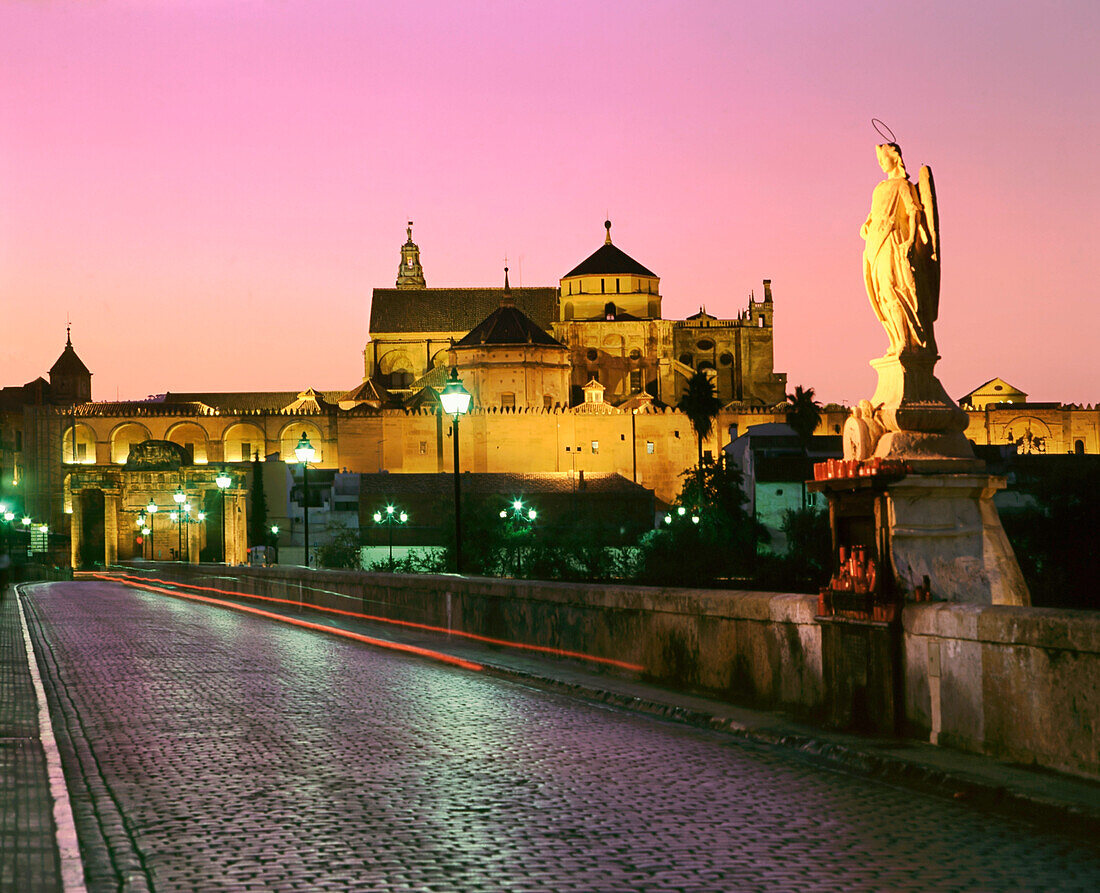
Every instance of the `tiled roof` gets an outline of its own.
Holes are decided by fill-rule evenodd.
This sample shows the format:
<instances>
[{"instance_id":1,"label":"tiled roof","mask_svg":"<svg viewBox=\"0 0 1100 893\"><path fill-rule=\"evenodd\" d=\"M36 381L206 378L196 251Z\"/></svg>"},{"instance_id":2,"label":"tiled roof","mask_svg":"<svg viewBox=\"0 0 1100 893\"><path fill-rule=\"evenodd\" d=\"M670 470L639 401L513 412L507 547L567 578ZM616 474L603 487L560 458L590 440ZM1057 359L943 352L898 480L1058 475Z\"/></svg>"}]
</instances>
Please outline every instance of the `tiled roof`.
<instances>
[{"instance_id":1,"label":"tiled roof","mask_svg":"<svg viewBox=\"0 0 1100 893\"><path fill-rule=\"evenodd\" d=\"M78 357L70 342L66 346L63 352L50 369L51 377L60 374L69 374L90 375L90 372L82 361Z\"/></svg>"},{"instance_id":2,"label":"tiled roof","mask_svg":"<svg viewBox=\"0 0 1100 893\"><path fill-rule=\"evenodd\" d=\"M394 288L373 290L369 329L371 333L426 332L469 332L499 306L504 292L503 288L461 288L399 289ZM511 288L514 303L540 327L547 330L556 318L558 289L553 287Z\"/></svg>"},{"instance_id":3,"label":"tiled roof","mask_svg":"<svg viewBox=\"0 0 1100 893\"><path fill-rule=\"evenodd\" d=\"M366 379L355 388L346 392L338 398L338 403L351 402L358 402L381 403L384 399L383 395L374 383L370 379Z\"/></svg>"},{"instance_id":4,"label":"tiled roof","mask_svg":"<svg viewBox=\"0 0 1100 893\"><path fill-rule=\"evenodd\" d=\"M164 395L160 402L174 404L184 402L199 402L214 408L222 413L253 412L259 411L278 412L283 410L298 399L300 392L238 392L206 393L170 393ZM325 404L336 404L345 391L315 391Z\"/></svg>"},{"instance_id":5,"label":"tiled roof","mask_svg":"<svg viewBox=\"0 0 1100 893\"><path fill-rule=\"evenodd\" d=\"M532 321L525 313L515 306L501 305L494 310L465 336L457 342L456 347L475 347L481 345L502 345L535 344L566 349L563 345Z\"/></svg>"},{"instance_id":6,"label":"tiled roof","mask_svg":"<svg viewBox=\"0 0 1100 893\"><path fill-rule=\"evenodd\" d=\"M562 278L586 275L598 275L621 274L652 277L657 277L654 273L632 258L612 243L606 243Z\"/></svg>"},{"instance_id":7,"label":"tiled roof","mask_svg":"<svg viewBox=\"0 0 1100 893\"><path fill-rule=\"evenodd\" d=\"M217 414L216 410L206 403L199 401L182 401L166 403L160 400L145 400L141 401L115 401L91 402L78 405L72 412L78 416L92 416L103 417L126 416L132 417L174 415L187 415L200 416Z\"/></svg>"}]
</instances>

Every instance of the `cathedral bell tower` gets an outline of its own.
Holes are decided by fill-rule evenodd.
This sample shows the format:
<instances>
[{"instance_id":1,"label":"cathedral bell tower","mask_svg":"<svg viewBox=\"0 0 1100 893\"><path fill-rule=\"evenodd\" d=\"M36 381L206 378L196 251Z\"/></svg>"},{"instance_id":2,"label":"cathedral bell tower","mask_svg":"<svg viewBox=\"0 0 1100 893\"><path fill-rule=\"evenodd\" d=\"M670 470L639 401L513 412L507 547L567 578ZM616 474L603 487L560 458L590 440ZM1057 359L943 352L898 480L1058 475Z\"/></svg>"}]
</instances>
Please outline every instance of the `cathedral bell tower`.
<instances>
[{"instance_id":1,"label":"cathedral bell tower","mask_svg":"<svg viewBox=\"0 0 1100 893\"><path fill-rule=\"evenodd\" d=\"M407 230L407 240L401 248L401 260L395 286L399 289L424 289L426 285L419 254L419 247L412 240L412 231L413 221L409 220Z\"/></svg>"}]
</instances>

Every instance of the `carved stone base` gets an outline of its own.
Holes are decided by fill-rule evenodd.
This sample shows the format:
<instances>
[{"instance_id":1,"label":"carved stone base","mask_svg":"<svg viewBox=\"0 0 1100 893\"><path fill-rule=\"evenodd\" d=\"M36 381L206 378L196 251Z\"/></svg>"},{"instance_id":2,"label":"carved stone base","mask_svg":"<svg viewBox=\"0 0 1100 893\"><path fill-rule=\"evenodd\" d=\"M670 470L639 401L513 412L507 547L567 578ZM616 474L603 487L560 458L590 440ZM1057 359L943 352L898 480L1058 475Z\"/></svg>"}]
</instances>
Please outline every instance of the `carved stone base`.
<instances>
[{"instance_id":1,"label":"carved stone base","mask_svg":"<svg viewBox=\"0 0 1100 893\"><path fill-rule=\"evenodd\" d=\"M1004 479L986 474L913 474L887 487L890 557L895 577L901 591L911 591L929 577L931 594L937 599L959 602L1030 606L1030 595L992 499L993 494L1005 485Z\"/></svg>"},{"instance_id":2,"label":"carved stone base","mask_svg":"<svg viewBox=\"0 0 1100 893\"><path fill-rule=\"evenodd\" d=\"M881 457L896 457L910 459L974 459L973 450L963 434L968 424L967 414L950 398L932 371L939 356L918 353L878 358L869 362L878 374L878 385L870 403L878 409L876 417L887 430L875 447L874 455Z\"/></svg>"},{"instance_id":3,"label":"carved stone base","mask_svg":"<svg viewBox=\"0 0 1100 893\"><path fill-rule=\"evenodd\" d=\"M876 446L874 455L883 458L903 458L916 470L924 472L976 472L984 469L984 463L975 457L970 443L961 432L937 433L909 432L888 432L881 437Z\"/></svg>"}]
</instances>

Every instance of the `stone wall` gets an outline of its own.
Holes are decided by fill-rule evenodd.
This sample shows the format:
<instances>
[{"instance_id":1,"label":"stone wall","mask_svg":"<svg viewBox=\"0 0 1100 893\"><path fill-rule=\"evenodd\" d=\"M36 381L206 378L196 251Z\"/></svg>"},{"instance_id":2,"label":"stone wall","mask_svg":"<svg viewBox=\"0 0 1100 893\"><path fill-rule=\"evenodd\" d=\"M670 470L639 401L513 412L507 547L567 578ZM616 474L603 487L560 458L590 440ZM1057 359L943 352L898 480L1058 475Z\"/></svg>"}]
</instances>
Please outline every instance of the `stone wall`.
<instances>
[{"instance_id":1,"label":"stone wall","mask_svg":"<svg viewBox=\"0 0 1100 893\"><path fill-rule=\"evenodd\" d=\"M226 567L165 564L150 572L154 576L200 582L206 574L219 579L210 585L256 594L285 598L494 638L524 646L558 649L598 660L578 660L591 669L642 678L679 689L711 694L741 704L786 711L812 720L822 709L820 631L813 617L817 599L806 595L553 583L427 575L373 574L335 571L307 572L294 568L233 568L235 582L227 588Z\"/></svg>"},{"instance_id":2,"label":"stone wall","mask_svg":"<svg viewBox=\"0 0 1100 893\"><path fill-rule=\"evenodd\" d=\"M964 750L979 752L1017 762L1034 763L1079 774L1100 776L1100 614L1083 611L950 604L911 605L904 611L905 712L910 734Z\"/></svg>"},{"instance_id":3,"label":"stone wall","mask_svg":"<svg viewBox=\"0 0 1100 893\"><path fill-rule=\"evenodd\" d=\"M889 733L894 727L911 736L963 750L1100 778L1100 616L1091 612L954 604L909 605L904 611L901 630L884 623L833 625L826 636L815 618L816 598L805 595L532 582L490 579L243 568L233 570L236 589L481 635L514 643L579 653L588 668L647 679L675 689L703 693L746 706L783 711L809 722ZM221 577L215 585L225 588L227 569L219 566L160 565L154 574L199 582L205 574ZM872 658L894 663L891 667L871 666Z\"/></svg>"}]
</instances>

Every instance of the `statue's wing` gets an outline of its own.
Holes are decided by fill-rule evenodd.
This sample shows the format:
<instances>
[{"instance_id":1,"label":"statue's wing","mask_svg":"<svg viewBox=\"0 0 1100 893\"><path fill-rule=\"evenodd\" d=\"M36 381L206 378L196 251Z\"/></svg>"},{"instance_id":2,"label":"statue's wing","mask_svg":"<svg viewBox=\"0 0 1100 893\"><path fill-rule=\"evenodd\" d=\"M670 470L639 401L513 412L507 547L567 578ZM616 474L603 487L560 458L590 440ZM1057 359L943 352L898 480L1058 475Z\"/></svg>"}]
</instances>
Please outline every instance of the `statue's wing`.
<instances>
[{"instance_id":1,"label":"statue's wing","mask_svg":"<svg viewBox=\"0 0 1100 893\"><path fill-rule=\"evenodd\" d=\"M926 272L931 288L931 295L933 302L932 319L938 318L938 308L940 273L940 241L938 207L933 176L929 166L925 165L920 168L918 187L920 198L924 211L924 223L929 241L928 253L928 263Z\"/></svg>"}]
</instances>

